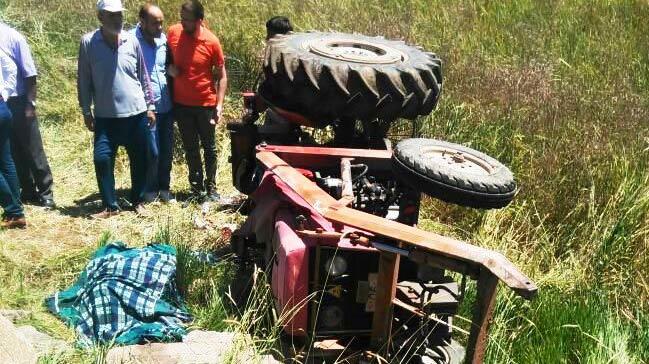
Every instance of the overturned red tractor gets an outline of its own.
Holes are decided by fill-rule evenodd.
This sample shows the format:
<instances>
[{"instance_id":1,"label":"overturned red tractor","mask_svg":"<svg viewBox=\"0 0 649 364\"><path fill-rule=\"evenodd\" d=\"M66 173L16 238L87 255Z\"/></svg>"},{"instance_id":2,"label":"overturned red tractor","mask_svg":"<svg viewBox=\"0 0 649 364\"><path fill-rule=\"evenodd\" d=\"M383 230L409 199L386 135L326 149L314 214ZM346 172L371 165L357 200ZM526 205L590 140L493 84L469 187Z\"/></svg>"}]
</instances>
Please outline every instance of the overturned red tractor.
<instances>
[{"instance_id":1,"label":"overturned red tractor","mask_svg":"<svg viewBox=\"0 0 649 364\"><path fill-rule=\"evenodd\" d=\"M231 133L233 181L238 190L249 195L253 205L243 226L232 235L232 247L241 264L255 264L267 268L277 309L288 317L282 323L284 332L297 342L305 360L377 361L419 363L482 363L498 284L499 280L527 300L534 296L538 288L500 253L416 228L422 193L452 203L478 208L503 208L515 197L516 185L509 169L485 154L457 144L428 139L415 138L402 140L392 149L389 132L398 119L414 119L434 111L442 86L441 62L436 55L398 41L352 34L310 32L279 35L270 40L265 53L264 77L256 93L245 94L246 113L241 121L227 125ZM471 327L464 348L454 340L454 317L463 298L467 279L478 280Z\"/></svg>"}]
</instances>

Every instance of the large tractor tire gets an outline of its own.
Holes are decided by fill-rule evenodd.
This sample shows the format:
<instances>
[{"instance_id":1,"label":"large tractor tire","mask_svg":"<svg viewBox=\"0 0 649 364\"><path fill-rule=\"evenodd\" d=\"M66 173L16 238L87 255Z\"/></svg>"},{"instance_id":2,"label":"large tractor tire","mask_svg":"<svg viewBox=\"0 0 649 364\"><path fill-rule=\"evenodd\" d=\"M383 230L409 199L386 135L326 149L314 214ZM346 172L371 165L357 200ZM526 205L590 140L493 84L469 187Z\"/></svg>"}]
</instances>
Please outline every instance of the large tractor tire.
<instances>
[{"instance_id":1,"label":"large tractor tire","mask_svg":"<svg viewBox=\"0 0 649 364\"><path fill-rule=\"evenodd\" d=\"M308 32L278 35L269 40L265 53L264 68L265 79L260 86L259 93L270 104L302 115L319 126L323 127L335 121L352 122L356 120L367 121L378 119L390 122L399 118L414 119L419 116L431 113L436 106L442 85L441 61L436 55L399 41L356 34Z\"/></svg>"},{"instance_id":2,"label":"large tractor tire","mask_svg":"<svg viewBox=\"0 0 649 364\"><path fill-rule=\"evenodd\" d=\"M461 145L432 139L413 138L402 141L395 147L392 160L394 172L398 179L417 190L444 201L470 207L487 209L504 207L509 204L516 194L517 189L512 172L505 166L495 159L483 153Z\"/></svg>"}]
</instances>

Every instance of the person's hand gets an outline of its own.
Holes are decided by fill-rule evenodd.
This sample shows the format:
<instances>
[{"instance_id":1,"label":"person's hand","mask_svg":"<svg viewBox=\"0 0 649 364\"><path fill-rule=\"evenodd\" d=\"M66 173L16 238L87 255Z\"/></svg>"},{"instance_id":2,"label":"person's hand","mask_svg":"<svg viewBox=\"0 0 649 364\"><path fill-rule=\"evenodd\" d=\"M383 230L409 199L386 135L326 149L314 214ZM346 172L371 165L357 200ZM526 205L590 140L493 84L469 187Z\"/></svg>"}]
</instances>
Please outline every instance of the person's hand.
<instances>
[{"instance_id":1,"label":"person's hand","mask_svg":"<svg viewBox=\"0 0 649 364\"><path fill-rule=\"evenodd\" d=\"M31 121L36 118L36 110L34 106L30 103L28 102L25 108L25 116L26 120Z\"/></svg>"},{"instance_id":2,"label":"person's hand","mask_svg":"<svg viewBox=\"0 0 649 364\"><path fill-rule=\"evenodd\" d=\"M222 111L223 107L221 104L217 104L214 111L213 117L210 121L210 122L212 125L216 125L220 120L222 116Z\"/></svg>"},{"instance_id":3,"label":"person's hand","mask_svg":"<svg viewBox=\"0 0 649 364\"><path fill-rule=\"evenodd\" d=\"M180 71L176 65L172 64L170 64L167 69L168 75L175 78L176 77L180 74Z\"/></svg>"},{"instance_id":4,"label":"person's hand","mask_svg":"<svg viewBox=\"0 0 649 364\"><path fill-rule=\"evenodd\" d=\"M84 115L84 122L86 126L89 131L94 132L95 122L94 118L91 113L87 115Z\"/></svg>"},{"instance_id":5,"label":"person's hand","mask_svg":"<svg viewBox=\"0 0 649 364\"><path fill-rule=\"evenodd\" d=\"M155 124L156 122L156 118L155 113L156 112L148 110L150 111L147 111L148 126L152 128Z\"/></svg>"}]
</instances>

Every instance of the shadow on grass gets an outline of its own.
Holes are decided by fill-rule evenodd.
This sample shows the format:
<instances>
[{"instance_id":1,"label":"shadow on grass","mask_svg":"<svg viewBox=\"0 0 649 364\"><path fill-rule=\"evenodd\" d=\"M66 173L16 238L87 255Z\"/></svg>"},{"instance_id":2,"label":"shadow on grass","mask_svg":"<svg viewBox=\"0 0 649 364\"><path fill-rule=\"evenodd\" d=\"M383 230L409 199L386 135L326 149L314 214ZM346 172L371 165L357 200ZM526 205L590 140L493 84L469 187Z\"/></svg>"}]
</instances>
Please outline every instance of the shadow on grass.
<instances>
[{"instance_id":1,"label":"shadow on grass","mask_svg":"<svg viewBox=\"0 0 649 364\"><path fill-rule=\"evenodd\" d=\"M61 206L56 209L62 214L71 217L77 217L88 218L92 214L102 211L104 207L101 200L101 196L99 192L95 192L78 199L74 200L74 205L70 206ZM116 194L118 202L123 209L130 209L133 207L130 203L130 189L121 188L116 190Z\"/></svg>"},{"instance_id":2,"label":"shadow on grass","mask_svg":"<svg viewBox=\"0 0 649 364\"><path fill-rule=\"evenodd\" d=\"M77 218L89 218L91 214L92 214L102 211L104 208L102 202L100 192L94 192L78 199L74 200L74 205L57 207L57 211L66 216ZM120 188L116 190L116 196L121 209L126 211L133 210L135 206L131 203L130 196L130 189L124 188ZM173 194L176 199L183 202L185 207L193 203L201 203L188 190Z\"/></svg>"}]
</instances>

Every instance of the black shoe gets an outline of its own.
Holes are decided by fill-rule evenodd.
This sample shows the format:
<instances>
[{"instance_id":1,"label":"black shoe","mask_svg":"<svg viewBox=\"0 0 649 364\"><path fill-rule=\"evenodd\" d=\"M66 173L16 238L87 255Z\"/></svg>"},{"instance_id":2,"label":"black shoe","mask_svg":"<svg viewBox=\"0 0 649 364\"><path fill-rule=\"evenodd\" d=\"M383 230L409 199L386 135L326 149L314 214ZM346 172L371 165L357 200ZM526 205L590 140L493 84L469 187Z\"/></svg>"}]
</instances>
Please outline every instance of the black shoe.
<instances>
[{"instance_id":1,"label":"black shoe","mask_svg":"<svg viewBox=\"0 0 649 364\"><path fill-rule=\"evenodd\" d=\"M175 203L176 201L173 195L167 190L161 190L159 193L159 197L162 202L165 203Z\"/></svg>"},{"instance_id":2,"label":"black shoe","mask_svg":"<svg viewBox=\"0 0 649 364\"><path fill-rule=\"evenodd\" d=\"M156 192L145 192L143 198L143 203L151 203L156 201L158 197L158 193Z\"/></svg>"},{"instance_id":3,"label":"black shoe","mask_svg":"<svg viewBox=\"0 0 649 364\"><path fill-rule=\"evenodd\" d=\"M41 199L41 206L45 207L47 209L53 210L57 208L56 204L52 198Z\"/></svg>"},{"instance_id":4,"label":"black shoe","mask_svg":"<svg viewBox=\"0 0 649 364\"><path fill-rule=\"evenodd\" d=\"M220 202L222 198L220 194L214 190L207 195L207 201L214 202Z\"/></svg>"},{"instance_id":5,"label":"black shoe","mask_svg":"<svg viewBox=\"0 0 649 364\"><path fill-rule=\"evenodd\" d=\"M191 191L184 202L183 201L182 207L185 208L192 204L200 204L204 202L206 198L206 196L205 192L201 191Z\"/></svg>"},{"instance_id":6,"label":"black shoe","mask_svg":"<svg viewBox=\"0 0 649 364\"><path fill-rule=\"evenodd\" d=\"M191 192L188 198L189 200L193 200L197 202L202 202L206 197L206 192L204 191L191 191Z\"/></svg>"}]
</instances>

